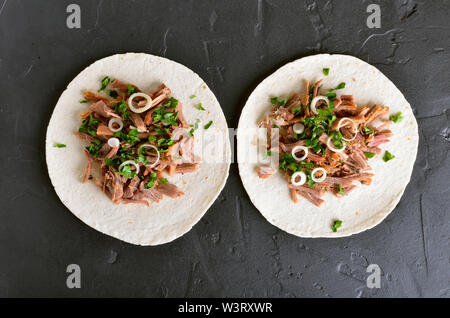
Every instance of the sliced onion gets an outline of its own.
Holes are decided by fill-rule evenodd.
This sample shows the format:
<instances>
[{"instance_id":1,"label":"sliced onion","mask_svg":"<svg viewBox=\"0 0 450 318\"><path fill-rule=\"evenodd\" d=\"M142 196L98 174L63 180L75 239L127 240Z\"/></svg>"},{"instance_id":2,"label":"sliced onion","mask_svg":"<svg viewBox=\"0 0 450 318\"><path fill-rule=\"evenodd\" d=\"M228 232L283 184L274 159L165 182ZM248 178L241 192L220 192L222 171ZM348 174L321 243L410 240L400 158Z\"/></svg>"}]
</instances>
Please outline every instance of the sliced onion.
<instances>
[{"instance_id":1,"label":"sliced onion","mask_svg":"<svg viewBox=\"0 0 450 318\"><path fill-rule=\"evenodd\" d=\"M333 140L329 137L327 141L327 147L334 152L343 152L341 151L345 150L346 146L345 145L341 148L337 148L333 145L331 141Z\"/></svg>"},{"instance_id":2,"label":"sliced onion","mask_svg":"<svg viewBox=\"0 0 450 318\"><path fill-rule=\"evenodd\" d=\"M304 146L295 146L292 150L291 155L292 153L293 158L297 161L301 161L307 158L308 154L308 148ZM302 157L298 157L297 158L296 153L298 150L302 150L304 151L304 155Z\"/></svg>"},{"instance_id":3,"label":"sliced onion","mask_svg":"<svg viewBox=\"0 0 450 318\"><path fill-rule=\"evenodd\" d=\"M291 181L292 185L296 186L300 186L304 184L305 183L307 178L305 173L303 172L294 172L291 177ZM298 181L296 181L296 178L299 177L300 175L300 180Z\"/></svg>"},{"instance_id":4,"label":"sliced onion","mask_svg":"<svg viewBox=\"0 0 450 318\"><path fill-rule=\"evenodd\" d=\"M148 148L148 147L152 148L156 151L157 155L156 161L148 167L151 168L155 167L158 163L160 159L160 154L157 148L157 147L154 146L150 144L144 144L138 148L138 154L140 153L140 149L144 148Z\"/></svg>"},{"instance_id":5,"label":"sliced onion","mask_svg":"<svg viewBox=\"0 0 450 318\"><path fill-rule=\"evenodd\" d=\"M316 168L312 170L311 175L311 179L315 182L322 182L326 179L327 175L325 169L323 168ZM320 171L322 172L322 176L319 178L317 178L316 179L315 174Z\"/></svg>"},{"instance_id":6,"label":"sliced onion","mask_svg":"<svg viewBox=\"0 0 450 318\"><path fill-rule=\"evenodd\" d=\"M118 138L109 138L108 141L108 145L113 148L118 147L120 146L120 142Z\"/></svg>"},{"instance_id":7,"label":"sliced onion","mask_svg":"<svg viewBox=\"0 0 450 318\"><path fill-rule=\"evenodd\" d=\"M317 102L321 100L324 100L326 103L328 108L330 106L329 103L328 97L319 95L320 96L315 97L311 102L311 103L310 107L312 112L317 115L318 113L316 107Z\"/></svg>"},{"instance_id":8,"label":"sliced onion","mask_svg":"<svg viewBox=\"0 0 450 318\"><path fill-rule=\"evenodd\" d=\"M122 130L123 126L123 121L119 118L111 118L108 123L108 128L113 132L117 132ZM118 124L119 126L119 128L114 128L114 124Z\"/></svg>"},{"instance_id":9,"label":"sliced onion","mask_svg":"<svg viewBox=\"0 0 450 318\"><path fill-rule=\"evenodd\" d=\"M135 113L140 113L144 112L152 107L153 100L152 99L149 95L142 93L135 93L131 95L128 100L128 105L131 111L132 111ZM138 108L134 107L133 103L134 98L136 98L137 97L143 97L147 100L147 104L143 107Z\"/></svg>"},{"instance_id":10,"label":"sliced onion","mask_svg":"<svg viewBox=\"0 0 450 318\"><path fill-rule=\"evenodd\" d=\"M337 129L338 131L342 125L342 123L348 121L352 122L353 126L353 128L356 124L351 118L345 117L343 118L341 118L338 124ZM342 137L343 140L348 141L353 141L356 137L358 132L356 131L354 135L351 139L348 139L344 137Z\"/></svg>"},{"instance_id":11,"label":"sliced onion","mask_svg":"<svg viewBox=\"0 0 450 318\"><path fill-rule=\"evenodd\" d=\"M131 165L130 164L135 166L136 170L136 174L139 174L139 165L133 160L129 160L127 161L126 161L119 165L118 169L120 172L122 168L127 165Z\"/></svg>"},{"instance_id":12,"label":"sliced onion","mask_svg":"<svg viewBox=\"0 0 450 318\"><path fill-rule=\"evenodd\" d=\"M293 129L294 133L299 134L303 133L304 132L304 128L305 128L303 124L299 123L297 123L293 125Z\"/></svg>"}]
</instances>

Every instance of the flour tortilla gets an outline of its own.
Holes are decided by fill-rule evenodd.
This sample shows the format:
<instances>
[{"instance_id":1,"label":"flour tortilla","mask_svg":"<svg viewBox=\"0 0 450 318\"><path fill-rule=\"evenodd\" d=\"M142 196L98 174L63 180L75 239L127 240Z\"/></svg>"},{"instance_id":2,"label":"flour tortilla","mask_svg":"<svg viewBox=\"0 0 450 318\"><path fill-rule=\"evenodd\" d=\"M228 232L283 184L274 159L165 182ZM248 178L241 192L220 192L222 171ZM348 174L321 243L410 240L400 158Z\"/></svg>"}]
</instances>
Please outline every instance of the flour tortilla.
<instances>
[{"instance_id":1,"label":"flour tortilla","mask_svg":"<svg viewBox=\"0 0 450 318\"><path fill-rule=\"evenodd\" d=\"M371 228L379 223L392 211L399 201L410 179L418 148L418 127L410 105L393 83L376 68L355 57L339 55L320 54L299 59L282 67L259 84L248 99L240 117L237 136L239 171L244 186L252 202L268 221L280 229L300 237L345 237ZM245 138L245 130L256 128L258 123L271 106L269 99L273 96L289 97L292 93L297 92L302 96L305 92L304 79L313 83L321 78L324 78L322 91L336 87L341 81L346 83L345 89L337 91L338 95L345 94L353 94L356 104L360 106L377 104L390 106L390 115L401 111L404 118L400 123L390 125L394 135L389 143L381 145L383 152L368 161L375 174L371 186L365 186L355 182L357 188L344 198L339 198L328 192L323 198L326 202L319 208L300 196L298 204L294 204L290 197L287 182L279 172L267 179L260 179L254 170L259 164L248 162L248 151L256 153L256 145ZM334 220L342 220L342 226L335 234L330 227ZM396 158L386 163L382 159L385 150L389 150ZM330 68L329 76L324 76L322 68Z\"/></svg>"},{"instance_id":2,"label":"flour tortilla","mask_svg":"<svg viewBox=\"0 0 450 318\"><path fill-rule=\"evenodd\" d=\"M46 139L46 157L50 178L56 192L65 206L83 222L101 232L127 242L140 245L156 245L169 242L188 232L201 218L217 197L224 186L228 175L231 154L226 120L219 104L213 93L199 76L185 66L167 59L147 54L128 53L107 57L94 63L81 72L68 86L59 99L49 123ZM106 75L124 82L135 84L144 92L149 92L161 83L166 84L172 91L173 96L183 103L183 113L190 124L199 118L204 124L212 120L213 124L207 131L223 136L223 147L216 163L202 162L196 172L167 178L184 192L184 196L174 199L166 197L159 203L151 203L149 208L141 204L114 204L93 182L81 183L86 161L83 152L86 143L81 141L73 135L81 123L80 114L88 109L87 104L80 104L84 91L96 91L100 86L100 82ZM207 111L199 111L193 106L201 102ZM67 148L54 148L55 143L67 144ZM196 95L196 99L190 99L190 95Z\"/></svg>"}]
</instances>

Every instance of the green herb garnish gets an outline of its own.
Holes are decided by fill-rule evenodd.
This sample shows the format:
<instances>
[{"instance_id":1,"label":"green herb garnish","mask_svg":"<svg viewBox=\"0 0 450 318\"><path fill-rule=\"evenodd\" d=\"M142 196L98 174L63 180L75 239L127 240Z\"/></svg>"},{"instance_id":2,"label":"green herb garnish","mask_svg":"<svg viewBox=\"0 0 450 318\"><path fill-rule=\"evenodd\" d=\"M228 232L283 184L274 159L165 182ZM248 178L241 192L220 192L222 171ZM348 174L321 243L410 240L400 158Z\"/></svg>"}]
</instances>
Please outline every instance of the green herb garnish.
<instances>
[{"instance_id":1,"label":"green herb garnish","mask_svg":"<svg viewBox=\"0 0 450 318\"><path fill-rule=\"evenodd\" d=\"M370 135L374 133L374 130L370 128L365 126L364 128L363 126L363 130L366 135Z\"/></svg>"},{"instance_id":2,"label":"green herb garnish","mask_svg":"<svg viewBox=\"0 0 450 318\"><path fill-rule=\"evenodd\" d=\"M136 176L137 175L135 171L132 170L131 165L126 165L121 168L121 169L118 173L123 176L127 178L132 178Z\"/></svg>"},{"instance_id":3,"label":"green herb garnish","mask_svg":"<svg viewBox=\"0 0 450 318\"><path fill-rule=\"evenodd\" d=\"M390 152L386 150L384 155L383 157L383 161L386 162L387 162L395 158L395 156L390 153Z\"/></svg>"},{"instance_id":4,"label":"green herb garnish","mask_svg":"<svg viewBox=\"0 0 450 318\"><path fill-rule=\"evenodd\" d=\"M194 107L197 109L203 111L205 111L205 107L204 109L201 103L200 103Z\"/></svg>"},{"instance_id":5,"label":"green herb garnish","mask_svg":"<svg viewBox=\"0 0 450 318\"><path fill-rule=\"evenodd\" d=\"M287 98L281 101L278 100L278 97L272 97L270 100L272 104L278 107L280 107L286 105L286 104L289 99L290 98Z\"/></svg>"},{"instance_id":6,"label":"green herb garnish","mask_svg":"<svg viewBox=\"0 0 450 318\"><path fill-rule=\"evenodd\" d=\"M90 146L87 146L86 149L90 155L95 156L93 157L98 157L99 155L99 151L102 146L102 144L100 140L94 139L93 141L92 139Z\"/></svg>"},{"instance_id":7,"label":"green herb garnish","mask_svg":"<svg viewBox=\"0 0 450 318\"><path fill-rule=\"evenodd\" d=\"M53 147L60 148L64 148L67 146L65 144L57 143L53 145L55 146Z\"/></svg>"},{"instance_id":8,"label":"green herb garnish","mask_svg":"<svg viewBox=\"0 0 450 318\"><path fill-rule=\"evenodd\" d=\"M105 89L110 82L111 81L109 77L107 75L101 82L101 88L98 90L99 92Z\"/></svg>"},{"instance_id":9,"label":"green herb garnish","mask_svg":"<svg viewBox=\"0 0 450 318\"><path fill-rule=\"evenodd\" d=\"M364 154L366 157L366 158L370 159L374 157L375 155L375 153L368 152L364 152Z\"/></svg>"},{"instance_id":10,"label":"green herb garnish","mask_svg":"<svg viewBox=\"0 0 450 318\"><path fill-rule=\"evenodd\" d=\"M330 89L329 92L333 92L333 91L345 88L346 84L345 82L341 82L338 86L333 89Z\"/></svg>"},{"instance_id":11,"label":"green herb garnish","mask_svg":"<svg viewBox=\"0 0 450 318\"><path fill-rule=\"evenodd\" d=\"M337 190L339 194L344 195L345 195L345 192L341 185L338 185L338 186Z\"/></svg>"},{"instance_id":12,"label":"green herb garnish","mask_svg":"<svg viewBox=\"0 0 450 318\"><path fill-rule=\"evenodd\" d=\"M192 95L191 94L190 99L192 99L196 98L196 95Z\"/></svg>"},{"instance_id":13,"label":"green herb garnish","mask_svg":"<svg viewBox=\"0 0 450 318\"><path fill-rule=\"evenodd\" d=\"M211 121L207 123L204 127L204 128L206 131L209 127L210 129L210 127L213 123L213 121Z\"/></svg>"},{"instance_id":14,"label":"green herb garnish","mask_svg":"<svg viewBox=\"0 0 450 318\"><path fill-rule=\"evenodd\" d=\"M129 96L135 93L137 93L138 89L135 87L129 84L128 85L127 96Z\"/></svg>"},{"instance_id":15,"label":"green herb garnish","mask_svg":"<svg viewBox=\"0 0 450 318\"><path fill-rule=\"evenodd\" d=\"M327 68L323 68L323 74L326 76L330 75L329 74L329 70L331 69Z\"/></svg>"},{"instance_id":16,"label":"green herb garnish","mask_svg":"<svg viewBox=\"0 0 450 318\"><path fill-rule=\"evenodd\" d=\"M86 100L81 100L80 103L84 104L82 103L87 103L90 101Z\"/></svg>"},{"instance_id":17,"label":"green herb garnish","mask_svg":"<svg viewBox=\"0 0 450 318\"><path fill-rule=\"evenodd\" d=\"M390 120L395 123L398 123L402 121L404 117L403 117L401 112L394 114L389 117L389 121Z\"/></svg>"},{"instance_id":18,"label":"green herb garnish","mask_svg":"<svg viewBox=\"0 0 450 318\"><path fill-rule=\"evenodd\" d=\"M335 220L332 225L331 228L333 232L337 232L337 229L341 227L342 223L343 222L339 220Z\"/></svg>"},{"instance_id":19,"label":"green herb garnish","mask_svg":"<svg viewBox=\"0 0 450 318\"><path fill-rule=\"evenodd\" d=\"M170 107L175 109L177 106L179 101L176 99L172 97L171 97L169 101L165 104L163 105L166 107Z\"/></svg>"}]
</instances>

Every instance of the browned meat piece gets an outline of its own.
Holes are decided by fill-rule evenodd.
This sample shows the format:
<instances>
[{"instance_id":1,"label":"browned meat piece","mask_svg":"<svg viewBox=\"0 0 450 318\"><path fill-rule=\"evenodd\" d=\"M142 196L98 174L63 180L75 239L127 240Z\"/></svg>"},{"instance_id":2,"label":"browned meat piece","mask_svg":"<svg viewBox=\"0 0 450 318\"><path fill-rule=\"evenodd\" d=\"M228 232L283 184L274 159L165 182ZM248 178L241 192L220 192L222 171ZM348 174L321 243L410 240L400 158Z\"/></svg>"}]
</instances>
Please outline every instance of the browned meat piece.
<instances>
[{"instance_id":1,"label":"browned meat piece","mask_svg":"<svg viewBox=\"0 0 450 318\"><path fill-rule=\"evenodd\" d=\"M149 199L154 202L159 202L163 197L163 196L159 191L154 188L147 189L146 190L144 181L142 181L139 186L139 191L137 191L134 195L132 199L135 200Z\"/></svg>"},{"instance_id":2,"label":"browned meat piece","mask_svg":"<svg viewBox=\"0 0 450 318\"><path fill-rule=\"evenodd\" d=\"M110 169L110 170L106 172L104 182L104 189L105 191L109 196L112 201L116 203L119 203L123 196L123 180L121 176L116 172L114 170Z\"/></svg>"},{"instance_id":3,"label":"browned meat piece","mask_svg":"<svg viewBox=\"0 0 450 318\"><path fill-rule=\"evenodd\" d=\"M108 118L114 117L117 118L121 118L119 115L114 112L111 108L107 106L105 102L101 100L99 100L99 101L90 105L89 108L91 111L103 117Z\"/></svg>"},{"instance_id":4,"label":"browned meat piece","mask_svg":"<svg viewBox=\"0 0 450 318\"><path fill-rule=\"evenodd\" d=\"M389 107L385 106L384 107L382 106L377 105L373 107L372 108L365 117L365 123L368 124L369 124L378 118L382 116L387 114L389 111Z\"/></svg>"},{"instance_id":5,"label":"browned meat piece","mask_svg":"<svg viewBox=\"0 0 450 318\"><path fill-rule=\"evenodd\" d=\"M134 124L138 130L138 132L142 133L147 131L147 129L143 120L140 114L134 113L130 113L130 116L131 120Z\"/></svg>"},{"instance_id":6,"label":"browned meat piece","mask_svg":"<svg viewBox=\"0 0 450 318\"><path fill-rule=\"evenodd\" d=\"M97 128L97 132L96 132L98 136L102 136L106 138L112 137L114 133L104 124L100 123Z\"/></svg>"},{"instance_id":7,"label":"browned meat piece","mask_svg":"<svg viewBox=\"0 0 450 318\"><path fill-rule=\"evenodd\" d=\"M259 177L259 178L264 179L268 178L275 172L274 169L268 166L260 166L256 168L257 173Z\"/></svg>"},{"instance_id":8,"label":"browned meat piece","mask_svg":"<svg viewBox=\"0 0 450 318\"><path fill-rule=\"evenodd\" d=\"M78 138L83 141L89 142L89 143L93 141L94 139L93 137L87 134L83 133L81 133L76 131L72 133Z\"/></svg>"},{"instance_id":9,"label":"browned meat piece","mask_svg":"<svg viewBox=\"0 0 450 318\"><path fill-rule=\"evenodd\" d=\"M181 173L181 174L194 172L195 171L198 169L198 163L184 163L180 165L177 165L175 169L175 173Z\"/></svg>"},{"instance_id":10,"label":"browned meat piece","mask_svg":"<svg viewBox=\"0 0 450 318\"><path fill-rule=\"evenodd\" d=\"M83 180L83 181L81 182L86 183L89 178L91 177L92 163L92 159L89 154L85 149L84 152L84 153L87 160L87 165L85 169Z\"/></svg>"},{"instance_id":11,"label":"browned meat piece","mask_svg":"<svg viewBox=\"0 0 450 318\"><path fill-rule=\"evenodd\" d=\"M162 194L166 195L172 198L176 198L184 195L184 192L180 191L174 184L161 184L161 183L156 186L157 191L158 191Z\"/></svg>"},{"instance_id":12,"label":"browned meat piece","mask_svg":"<svg viewBox=\"0 0 450 318\"><path fill-rule=\"evenodd\" d=\"M127 199L132 198L135 192L138 188L140 180L139 177L136 176L132 179L131 179L125 187L124 191L123 198Z\"/></svg>"}]
</instances>

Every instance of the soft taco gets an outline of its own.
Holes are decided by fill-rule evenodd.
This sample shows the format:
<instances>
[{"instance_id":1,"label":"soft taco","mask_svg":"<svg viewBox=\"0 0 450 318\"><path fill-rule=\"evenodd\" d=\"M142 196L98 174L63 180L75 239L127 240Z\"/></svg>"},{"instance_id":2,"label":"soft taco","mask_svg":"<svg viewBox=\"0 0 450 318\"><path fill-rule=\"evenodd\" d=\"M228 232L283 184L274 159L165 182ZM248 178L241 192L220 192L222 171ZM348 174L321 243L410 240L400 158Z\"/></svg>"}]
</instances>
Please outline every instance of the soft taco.
<instances>
[{"instance_id":1,"label":"soft taco","mask_svg":"<svg viewBox=\"0 0 450 318\"><path fill-rule=\"evenodd\" d=\"M286 65L264 80L251 94L242 112L237 133L239 170L242 181L251 200L269 222L289 233L303 237L333 237L346 236L366 230L381 222L394 208L400 199L409 181L416 156L418 143L418 128L411 107L402 94L389 79L373 66L351 56L321 54L300 59Z\"/></svg>"},{"instance_id":2,"label":"soft taco","mask_svg":"<svg viewBox=\"0 0 450 318\"><path fill-rule=\"evenodd\" d=\"M68 86L59 99L49 123L46 142L46 158L50 178L57 194L68 209L84 222L99 231L130 243L142 245L156 245L171 241L187 232L203 215L214 201L224 186L228 173L230 161L230 148L226 120L215 96L198 75L182 65L164 58L146 54L129 53L111 56L97 61L81 72ZM205 133L221 137L219 150L203 158L201 151Z\"/></svg>"}]
</instances>

